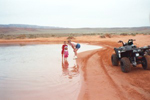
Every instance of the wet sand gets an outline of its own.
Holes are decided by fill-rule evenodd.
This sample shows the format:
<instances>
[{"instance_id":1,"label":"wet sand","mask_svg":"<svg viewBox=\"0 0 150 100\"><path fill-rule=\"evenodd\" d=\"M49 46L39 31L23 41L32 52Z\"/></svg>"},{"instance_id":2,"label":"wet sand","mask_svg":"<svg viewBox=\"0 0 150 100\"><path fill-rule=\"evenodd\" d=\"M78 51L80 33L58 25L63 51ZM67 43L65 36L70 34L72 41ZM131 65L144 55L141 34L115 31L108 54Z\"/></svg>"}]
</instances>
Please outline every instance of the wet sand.
<instances>
[{"instance_id":1,"label":"wet sand","mask_svg":"<svg viewBox=\"0 0 150 100\"><path fill-rule=\"evenodd\" d=\"M116 67L117 66L112 66L111 61L111 55L114 51L113 50L114 47L118 47L122 44L115 43L119 40L126 40L126 41L131 38L136 39L135 44L140 47L146 45L150 45L150 36L146 36L140 35L138 36L118 36L118 38L104 39L104 41L93 43L91 44L95 44L103 46L103 49L91 51L89 52L85 52L80 55L79 56L78 63L82 66L83 74L83 83L81 91L78 99L81 100L150 100L150 83L149 85L150 79L150 70L144 70L140 64L138 67L132 67L132 68L131 72L127 73L123 73L120 68L120 66Z\"/></svg>"},{"instance_id":2,"label":"wet sand","mask_svg":"<svg viewBox=\"0 0 150 100\"><path fill-rule=\"evenodd\" d=\"M150 45L150 35L146 35L126 36L122 36L116 35L118 36L113 36L110 38L101 38L98 36L85 36L77 37L72 41L74 41L93 44L95 45L99 45L103 47L103 49L88 51L79 54L77 62L80 67L81 68L83 77L82 78L82 84L79 96L78 95L78 100L149 100L150 98L150 70L145 70L140 66L136 67L132 67L132 68L131 72L127 73L123 73L120 68L118 65L118 67L112 66L110 58L111 58L111 54L114 52L112 48L120 46L122 45L117 43L118 40L128 41L126 40L130 39L136 39L135 44L136 45L140 47L146 45ZM68 38L64 37L62 38L57 38L41 39L43 38L38 39L26 40L28 39L20 40L9 40L3 41L5 40L0 40L1 45L2 44L6 44L27 43L51 43L55 42L60 43Z\"/></svg>"}]
</instances>

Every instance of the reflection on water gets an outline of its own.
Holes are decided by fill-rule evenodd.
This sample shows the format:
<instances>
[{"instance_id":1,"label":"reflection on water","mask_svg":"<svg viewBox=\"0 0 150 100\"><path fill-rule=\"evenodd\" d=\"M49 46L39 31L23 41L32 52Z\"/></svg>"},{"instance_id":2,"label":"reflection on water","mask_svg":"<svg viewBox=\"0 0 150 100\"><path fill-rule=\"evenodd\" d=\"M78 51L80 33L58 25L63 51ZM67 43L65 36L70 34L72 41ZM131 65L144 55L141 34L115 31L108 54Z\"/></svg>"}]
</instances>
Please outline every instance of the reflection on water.
<instances>
[{"instance_id":1,"label":"reflection on water","mask_svg":"<svg viewBox=\"0 0 150 100\"><path fill-rule=\"evenodd\" d=\"M79 75L79 67L76 63L73 67L69 67L68 69L69 64L68 61L64 61L64 63L62 60L62 68L63 74L64 76L68 76L69 79L73 79L71 78L76 77Z\"/></svg>"},{"instance_id":2,"label":"reflection on water","mask_svg":"<svg viewBox=\"0 0 150 100\"><path fill-rule=\"evenodd\" d=\"M22 46L24 45L18 46L1 46L0 49L0 100L76 100L78 96L80 89L81 85L79 67L81 67L76 64L76 60L72 60L74 55L73 51L70 46L69 49L69 53L68 62L62 62L61 55L61 45L57 44L53 45L30 45ZM98 48L97 46L83 45L79 52L81 51Z\"/></svg>"}]
</instances>

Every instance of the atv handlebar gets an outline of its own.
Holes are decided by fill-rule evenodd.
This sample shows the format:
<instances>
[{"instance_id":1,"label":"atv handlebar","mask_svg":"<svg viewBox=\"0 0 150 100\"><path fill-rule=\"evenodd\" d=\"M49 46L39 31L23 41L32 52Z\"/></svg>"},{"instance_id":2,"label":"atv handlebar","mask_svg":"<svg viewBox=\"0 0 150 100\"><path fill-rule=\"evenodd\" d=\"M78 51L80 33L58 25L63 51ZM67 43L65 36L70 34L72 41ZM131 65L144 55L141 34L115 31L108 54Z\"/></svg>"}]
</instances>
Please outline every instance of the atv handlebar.
<instances>
[{"instance_id":1,"label":"atv handlebar","mask_svg":"<svg viewBox=\"0 0 150 100\"><path fill-rule=\"evenodd\" d=\"M122 43L123 46L127 44L127 43L125 43L121 40L119 40L118 43ZM137 40L133 39L129 39L128 41L128 44L130 40L132 42Z\"/></svg>"},{"instance_id":2,"label":"atv handlebar","mask_svg":"<svg viewBox=\"0 0 150 100\"><path fill-rule=\"evenodd\" d=\"M120 40L119 39L118 43L124 42Z\"/></svg>"},{"instance_id":3,"label":"atv handlebar","mask_svg":"<svg viewBox=\"0 0 150 100\"><path fill-rule=\"evenodd\" d=\"M137 40L135 39L130 39L127 41L132 41L132 42Z\"/></svg>"},{"instance_id":4,"label":"atv handlebar","mask_svg":"<svg viewBox=\"0 0 150 100\"><path fill-rule=\"evenodd\" d=\"M123 46L124 44L125 43L121 40L119 40L118 43L122 43Z\"/></svg>"}]
</instances>

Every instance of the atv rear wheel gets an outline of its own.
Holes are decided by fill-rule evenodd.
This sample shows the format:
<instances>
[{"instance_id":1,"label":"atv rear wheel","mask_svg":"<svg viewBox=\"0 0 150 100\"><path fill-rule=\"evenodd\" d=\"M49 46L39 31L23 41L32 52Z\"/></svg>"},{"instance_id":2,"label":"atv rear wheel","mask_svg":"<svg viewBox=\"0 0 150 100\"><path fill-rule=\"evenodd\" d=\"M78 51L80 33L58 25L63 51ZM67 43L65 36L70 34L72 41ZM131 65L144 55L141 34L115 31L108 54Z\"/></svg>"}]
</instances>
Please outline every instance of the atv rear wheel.
<instances>
[{"instance_id":1,"label":"atv rear wheel","mask_svg":"<svg viewBox=\"0 0 150 100\"><path fill-rule=\"evenodd\" d=\"M118 66L119 62L119 60L116 54L112 54L111 59L113 67L114 66Z\"/></svg>"},{"instance_id":2,"label":"atv rear wheel","mask_svg":"<svg viewBox=\"0 0 150 100\"><path fill-rule=\"evenodd\" d=\"M147 56L143 57L142 65L143 69L144 69L147 70L145 69L150 69L150 56L149 55L145 55Z\"/></svg>"},{"instance_id":3,"label":"atv rear wheel","mask_svg":"<svg viewBox=\"0 0 150 100\"><path fill-rule=\"evenodd\" d=\"M131 71L131 65L129 59L127 57L123 57L123 59L122 57L120 62L121 70L126 73Z\"/></svg>"},{"instance_id":4,"label":"atv rear wheel","mask_svg":"<svg viewBox=\"0 0 150 100\"><path fill-rule=\"evenodd\" d=\"M150 55L150 50L145 51L147 52L147 55Z\"/></svg>"},{"instance_id":5,"label":"atv rear wheel","mask_svg":"<svg viewBox=\"0 0 150 100\"><path fill-rule=\"evenodd\" d=\"M150 55L150 50L146 50L145 53L145 55Z\"/></svg>"}]
</instances>

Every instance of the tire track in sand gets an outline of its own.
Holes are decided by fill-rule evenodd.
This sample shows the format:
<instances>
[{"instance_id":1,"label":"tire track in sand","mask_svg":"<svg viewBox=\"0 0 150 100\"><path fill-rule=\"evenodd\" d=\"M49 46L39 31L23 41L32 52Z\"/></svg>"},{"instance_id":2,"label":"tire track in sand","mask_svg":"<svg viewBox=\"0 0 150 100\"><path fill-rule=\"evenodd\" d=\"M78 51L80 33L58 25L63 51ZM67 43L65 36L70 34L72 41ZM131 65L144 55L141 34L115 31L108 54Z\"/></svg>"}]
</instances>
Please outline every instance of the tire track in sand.
<instances>
[{"instance_id":1,"label":"tire track in sand","mask_svg":"<svg viewBox=\"0 0 150 100\"><path fill-rule=\"evenodd\" d=\"M97 51L88 53L88 55L86 56L84 56L81 62L82 62L82 69L84 72L84 76L83 74L84 78L85 84L84 84L86 88L84 88L85 90L83 96L84 97L79 100L100 100L100 99L104 100L108 99L106 100L112 100L112 98L115 98L117 100L121 100L119 99L124 98L125 99L122 95L121 98L120 98L119 94L120 96L120 92L119 90L111 78L106 72L108 71L105 70L104 72L104 68L105 67L101 66L100 62L101 58L98 53L102 51L100 50ZM109 92L109 96L107 96L108 94ZM84 54L86 55L86 53Z\"/></svg>"},{"instance_id":2,"label":"tire track in sand","mask_svg":"<svg viewBox=\"0 0 150 100\"><path fill-rule=\"evenodd\" d=\"M82 53L82 55L79 55L79 63L82 63L82 68L84 75L83 74L84 78L84 93L82 93L82 98L80 95L79 100L113 100L111 99L118 100L149 100L150 98L150 88L146 88L150 86L148 83L147 83L145 87L143 86L139 87L137 87L141 85L135 83L142 82L143 77L144 78L148 78L150 72L143 72L142 68L139 72L139 68L135 68L137 69L137 72L132 71L129 73L122 73L120 67L118 67L112 66L110 58L112 53L113 53L113 48L115 44L113 42L111 46L110 42L109 45L103 45L104 48L96 51L90 51ZM141 74L146 73L146 77L141 76ZM135 79L140 78L141 81L138 81ZM148 80L143 80L146 82L148 82ZM83 92L82 90L81 88L81 92ZM140 74L136 74L139 73L141 73Z\"/></svg>"},{"instance_id":3,"label":"tire track in sand","mask_svg":"<svg viewBox=\"0 0 150 100\"><path fill-rule=\"evenodd\" d=\"M108 78L109 81L114 89L116 90L117 94L120 98L120 100L123 100L121 99L126 100L128 99L126 98L125 98L124 94L118 86L117 83L116 83L108 72L109 71L105 68L107 67L104 63L104 59L106 59L105 56L107 55L103 55L107 53L110 54L109 51L110 53L110 47L106 47L105 49L100 52L99 53L100 59L100 63L99 63L103 69L103 70ZM108 57L107 59L109 59Z\"/></svg>"},{"instance_id":4,"label":"tire track in sand","mask_svg":"<svg viewBox=\"0 0 150 100\"><path fill-rule=\"evenodd\" d=\"M101 62L102 62L101 66L103 66L104 70L108 76L113 82L114 84L115 82L114 86L116 86L116 88L120 91L122 95L128 99L126 100L134 100L132 99L141 100L149 100L150 98L150 92L145 91L145 90L140 87L135 86L130 80L134 80L131 78L133 78L132 76L136 74L131 71L130 73L123 73L120 68L120 66L117 67L113 66L112 67L111 60L112 59L105 59L107 58L111 58L111 54L114 52L112 52L113 50L111 46L106 46L106 50L103 51L103 52L108 54L104 55L100 54L102 57ZM142 68L140 71L143 73L144 69L142 72ZM115 70L115 74L116 74L115 76L113 70ZM137 66L136 68L138 68ZM118 72L118 76L117 74ZM132 93L134 94L131 94Z\"/></svg>"}]
</instances>

